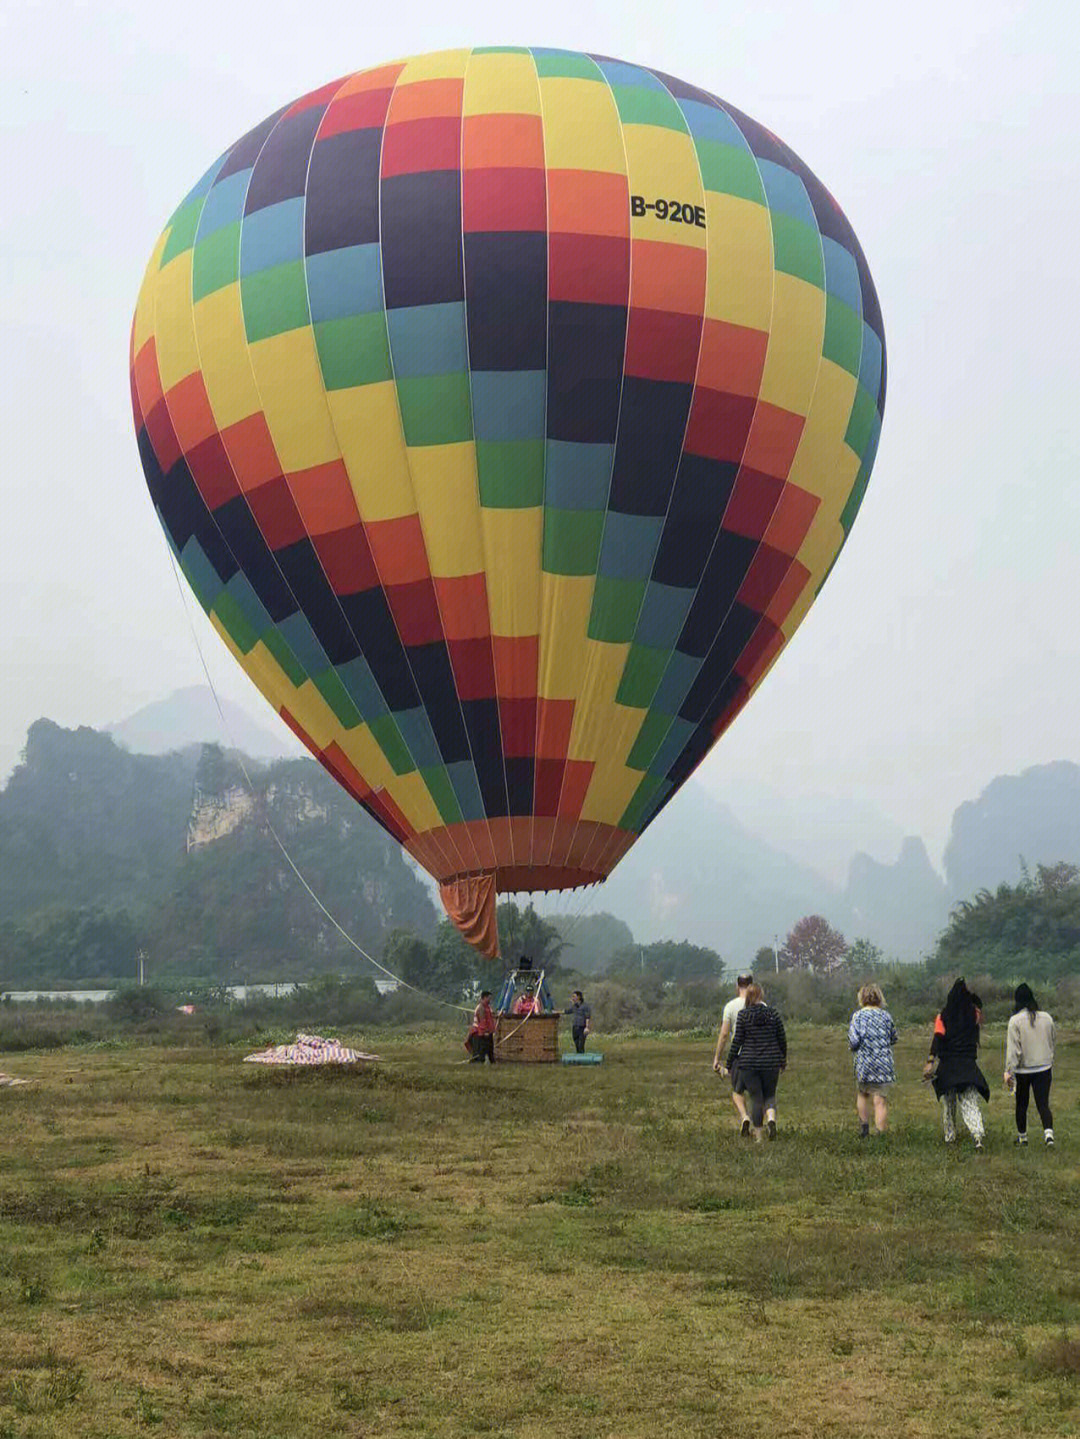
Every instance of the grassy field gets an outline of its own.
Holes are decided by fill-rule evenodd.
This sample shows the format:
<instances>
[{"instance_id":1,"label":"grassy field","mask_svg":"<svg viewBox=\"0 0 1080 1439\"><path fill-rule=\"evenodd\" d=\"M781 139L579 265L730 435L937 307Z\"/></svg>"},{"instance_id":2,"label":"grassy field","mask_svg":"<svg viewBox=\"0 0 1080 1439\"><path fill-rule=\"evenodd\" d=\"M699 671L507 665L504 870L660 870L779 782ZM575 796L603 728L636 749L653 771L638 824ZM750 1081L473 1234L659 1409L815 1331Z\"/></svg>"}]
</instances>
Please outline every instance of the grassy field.
<instances>
[{"instance_id":1,"label":"grassy field","mask_svg":"<svg viewBox=\"0 0 1080 1439\"><path fill-rule=\"evenodd\" d=\"M1068 1436L1080 1426L1080 1037L1062 1036L1054 1095L1059 1147L1012 1149L1011 1102L997 1090L989 1110L989 1154L944 1150L933 1095L917 1082L926 1036L903 1038L893 1132L880 1142L856 1137L850 1063L840 1031L795 1027L780 1096L782 1135L771 1145L739 1140L726 1086L711 1073L711 1039L604 1039L605 1064L593 1069L463 1066L458 1034L354 1036L385 1055L368 1074L270 1072L239 1063L243 1050L115 1048L0 1057L0 1067L35 1082L0 1095L0 1439L84 1436L499 1436L504 1439L773 1436ZM991 1031L984 1050L988 1077L1000 1083L1001 1033Z\"/></svg>"}]
</instances>

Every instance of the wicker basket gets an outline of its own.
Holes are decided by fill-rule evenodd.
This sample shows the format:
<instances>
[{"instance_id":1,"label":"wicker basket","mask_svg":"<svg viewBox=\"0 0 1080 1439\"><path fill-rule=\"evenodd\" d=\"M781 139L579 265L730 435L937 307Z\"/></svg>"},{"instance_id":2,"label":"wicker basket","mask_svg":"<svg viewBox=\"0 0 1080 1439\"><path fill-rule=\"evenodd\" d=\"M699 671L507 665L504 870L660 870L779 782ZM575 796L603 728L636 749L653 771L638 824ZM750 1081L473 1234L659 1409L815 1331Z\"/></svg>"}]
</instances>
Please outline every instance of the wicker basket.
<instances>
[{"instance_id":1,"label":"wicker basket","mask_svg":"<svg viewBox=\"0 0 1080 1439\"><path fill-rule=\"evenodd\" d=\"M495 1054L498 1062L519 1063L557 1063L559 1059L558 1033L559 1013L540 1013L525 1018L515 1015L499 1015L497 1022L495 1040Z\"/></svg>"}]
</instances>

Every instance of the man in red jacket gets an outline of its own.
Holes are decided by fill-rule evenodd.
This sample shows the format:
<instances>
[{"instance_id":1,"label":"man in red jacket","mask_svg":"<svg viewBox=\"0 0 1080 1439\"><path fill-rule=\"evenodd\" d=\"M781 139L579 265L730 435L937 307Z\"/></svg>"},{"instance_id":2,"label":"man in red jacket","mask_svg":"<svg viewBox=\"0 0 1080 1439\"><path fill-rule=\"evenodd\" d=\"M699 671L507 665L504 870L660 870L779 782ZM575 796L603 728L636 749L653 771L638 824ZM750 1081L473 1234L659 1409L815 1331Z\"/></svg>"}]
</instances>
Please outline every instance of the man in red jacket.
<instances>
[{"instance_id":1,"label":"man in red jacket","mask_svg":"<svg viewBox=\"0 0 1080 1439\"><path fill-rule=\"evenodd\" d=\"M491 1004L491 992L485 989L481 991L480 999L474 1010L472 1030L474 1041L473 1062L483 1063L486 1057L491 1064L495 1063L494 1042L496 1019Z\"/></svg>"}]
</instances>

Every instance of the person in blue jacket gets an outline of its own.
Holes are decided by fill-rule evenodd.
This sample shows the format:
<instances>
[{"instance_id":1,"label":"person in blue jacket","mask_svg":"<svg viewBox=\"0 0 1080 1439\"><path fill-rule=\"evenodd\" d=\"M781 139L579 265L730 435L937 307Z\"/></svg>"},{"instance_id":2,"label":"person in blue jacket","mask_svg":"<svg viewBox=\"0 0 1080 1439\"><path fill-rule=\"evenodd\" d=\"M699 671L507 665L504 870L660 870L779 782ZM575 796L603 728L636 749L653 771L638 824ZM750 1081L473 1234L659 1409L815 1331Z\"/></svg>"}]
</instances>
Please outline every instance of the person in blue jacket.
<instances>
[{"instance_id":1,"label":"person in blue jacket","mask_svg":"<svg viewBox=\"0 0 1080 1439\"><path fill-rule=\"evenodd\" d=\"M873 1102L875 1130L879 1134L886 1132L889 1090L896 1078L892 1049L898 1039L896 1027L885 1005L883 993L876 983L866 983L857 991L859 1007L851 1017L848 1034L849 1045L854 1055L856 1090L856 1105L861 1137L867 1137L870 1131L869 1118L870 1103Z\"/></svg>"}]
</instances>

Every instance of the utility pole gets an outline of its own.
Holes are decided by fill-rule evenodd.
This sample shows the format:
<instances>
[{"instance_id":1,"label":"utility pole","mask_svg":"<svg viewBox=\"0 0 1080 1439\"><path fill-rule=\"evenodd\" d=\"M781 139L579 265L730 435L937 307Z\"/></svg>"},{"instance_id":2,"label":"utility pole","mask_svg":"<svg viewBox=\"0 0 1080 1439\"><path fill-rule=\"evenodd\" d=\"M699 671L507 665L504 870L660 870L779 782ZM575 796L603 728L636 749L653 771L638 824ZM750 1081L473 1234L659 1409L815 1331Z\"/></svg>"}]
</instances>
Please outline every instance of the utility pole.
<instances>
[{"instance_id":1,"label":"utility pole","mask_svg":"<svg viewBox=\"0 0 1080 1439\"><path fill-rule=\"evenodd\" d=\"M145 952L141 949L137 953L138 965L138 982L140 987L144 986L145 980L144 968L145 960Z\"/></svg>"}]
</instances>

